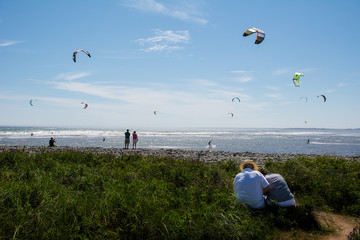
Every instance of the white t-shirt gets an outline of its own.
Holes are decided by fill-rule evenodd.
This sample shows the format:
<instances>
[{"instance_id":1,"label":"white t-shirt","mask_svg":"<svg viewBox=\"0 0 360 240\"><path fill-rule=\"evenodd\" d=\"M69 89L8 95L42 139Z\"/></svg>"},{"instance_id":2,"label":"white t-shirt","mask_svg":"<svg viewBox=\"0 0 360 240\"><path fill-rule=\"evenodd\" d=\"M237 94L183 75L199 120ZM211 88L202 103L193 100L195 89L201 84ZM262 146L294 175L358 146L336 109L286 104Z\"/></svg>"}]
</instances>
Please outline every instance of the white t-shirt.
<instances>
[{"instance_id":1,"label":"white t-shirt","mask_svg":"<svg viewBox=\"0 0 360 240\"><path fill-rule=\"evenodd\" d=\"M237 201L246 203L249 207L256 208L261 208L265 207L265 204L263 196L263 188L267 187L269 184L265 178L259 171L255 171L249 168L246 168L240 173L236 175L234 182L234 192L237 197Z\"/></svg>"}]
</instances>

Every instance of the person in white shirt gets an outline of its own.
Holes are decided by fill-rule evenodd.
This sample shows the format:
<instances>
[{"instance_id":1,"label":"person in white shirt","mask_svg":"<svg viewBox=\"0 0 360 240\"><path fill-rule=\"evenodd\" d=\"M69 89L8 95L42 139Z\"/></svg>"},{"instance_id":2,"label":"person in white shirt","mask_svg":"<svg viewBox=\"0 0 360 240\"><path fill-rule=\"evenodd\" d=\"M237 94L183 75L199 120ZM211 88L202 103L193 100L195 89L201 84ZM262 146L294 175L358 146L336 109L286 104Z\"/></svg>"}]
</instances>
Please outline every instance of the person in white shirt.
<instances>
[{"instance_id":1,"label":"person in white shirt","mask_svg":"<svg viewBox=\"0 0 360 240\"><path fill-rule=\"evenodd\" d=\"M269 183L262 174L258 171L258 167L256 163L250 160L245 160L240 166L241 173L237 174L234 180L234 192L237 197L236 201L244 203L251 208L260 209L265 207L265 200L263 194L267 192L269 188Z\"/></svg>"}]
</instances>

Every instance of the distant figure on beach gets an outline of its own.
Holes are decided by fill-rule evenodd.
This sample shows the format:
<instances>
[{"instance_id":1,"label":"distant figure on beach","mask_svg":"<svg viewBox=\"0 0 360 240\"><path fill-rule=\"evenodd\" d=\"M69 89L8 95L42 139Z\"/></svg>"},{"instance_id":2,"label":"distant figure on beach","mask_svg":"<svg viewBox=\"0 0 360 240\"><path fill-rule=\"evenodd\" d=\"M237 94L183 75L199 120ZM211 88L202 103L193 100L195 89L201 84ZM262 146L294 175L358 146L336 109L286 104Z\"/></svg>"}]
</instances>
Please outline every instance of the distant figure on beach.
<instances>
[{"instance_id":1,"label":"distant figure on beach","mask_svg":"<svg viewBox=\"0 0 360 240\"><path fill-rule=\"evenodd\" d=\"M125 149L128 149L129 148L130 138L130 133L128 128L127 131L125 133Z\"/></svg>"},{"instance_id":2,"label":"distant figure on beach","mask_svg":"<svg viewBox=\"0 0 360 240\"><path fill-rule=\"evenodd\" d=\"M250 160L245 160L240 166L241 173L237 174L234 181L234 192L237 197L236 201L245 203L248 207L256 209L260 209L265 207L265 200L263 195L268 191L269 187L269 183L262 174L258 171L258 167L256 163Z\"/></svg>"},{"instance_id":3,"label":"distant figure on beach","mask_svg":"<svg viewBox=\"0 0 360 240\"><path fill-rule=\"evenodd\" d=\"M269 189L267 193L266 194L267 198L266 199L266 205L270 206L272 205L271 200L273 200L277 202L280 207L290 207L295 206L295 201L294 197L289 188L284 178L279 174L269 173L266 170L262 169L260 171L265 177L265 178L269 183Z\"/></svg>"},{"instance_id":4,"label":"distant figure on beach","mask_svg":"<svg viewBox=\"0 0 360 240\"><path fill-rule=\"evenodd\" d=\"M55 146L56 141L52 136L51 139L49 141L49 147L55 147L56 145Z\"/></svg>"},{"instance_id":5,"label":"distant figure on beach","mask_svg":"<svg viewBox=\"0 0 360 240\"><path fill-rule=\"evenodd\" d=\"M134 131L132 135L133 139L133 149L136 149L136 146L138 141L138 137L136 131Z\"/></svg>"},{"instance_id":6,"label":"distant figure on beach","mask_svg":"<svg viewBox=\"0 0 360 240\"><path fill-rule=\"evenodd\" d=\"M310 143L310 139L308 139L307 142L308 145Z\"/></svg>"},{"instance_id":7,"label":"distant figure on beach","mask_svg":"<svg viewBox=\"0 0 360 240\"><path fill-rule=\"evenodd\" d=\"M105 137L103 137L103 142L105 142Z\"/></svg>"}]
</instances>

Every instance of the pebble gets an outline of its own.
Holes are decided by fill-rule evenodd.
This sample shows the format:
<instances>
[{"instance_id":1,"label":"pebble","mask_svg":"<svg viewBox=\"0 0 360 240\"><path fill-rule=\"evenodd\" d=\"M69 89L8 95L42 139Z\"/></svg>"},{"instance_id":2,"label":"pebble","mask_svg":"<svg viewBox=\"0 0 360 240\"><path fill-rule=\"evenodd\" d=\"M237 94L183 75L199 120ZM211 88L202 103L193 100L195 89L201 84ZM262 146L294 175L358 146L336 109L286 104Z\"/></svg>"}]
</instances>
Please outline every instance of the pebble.
<instances>
[{"instance_id":1,"label":"pebble","mask_svg":"<svg viewBox=\"0 0 360 240\"><path fill-rule=\"evenodd\" d=\"M94 154L111 154L118 157L132 155L134 155L164 157L169 157L177 159L185 159L193 161L200 161L208 163L214 163L229 160L234 160L240 163L246 160L251 160L255 162L260 166L263 166L267 160L278 161L283 161L303 156L314 158L322 155L308 154L307 155L301 154L280 154L245 152L231 152L208 150L191 150L169 149L148 149L144 148L132 149L112 148L90 147L77 147L63 146L57 147L35 146L29 146L25 145L23 146L0 146L0 153L10 151L21 151L32 154L46 152L71 151L86 153L84 152L91 152ZM336 155L331 157L360 161L360 156L340 156Z\"/></svg>"}]
</instances>

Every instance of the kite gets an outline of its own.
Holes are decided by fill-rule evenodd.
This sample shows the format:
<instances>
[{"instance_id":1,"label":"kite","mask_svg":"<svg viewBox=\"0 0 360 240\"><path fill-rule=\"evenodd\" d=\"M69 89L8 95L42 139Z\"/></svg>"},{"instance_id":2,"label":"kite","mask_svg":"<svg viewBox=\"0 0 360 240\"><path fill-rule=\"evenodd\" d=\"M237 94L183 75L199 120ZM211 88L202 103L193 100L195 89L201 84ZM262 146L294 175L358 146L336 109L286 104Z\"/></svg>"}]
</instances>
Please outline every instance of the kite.
<instances>
[{"instance_id":1,"label":"kite","mask_svg":"<svg viewBox=\"0 0 360 240\"><path fill-rule=\"evenodd\" d=\"M33 101L39 101L36 99L31 99L29 102L32 107L33 105Z\"/></svg>"},{"instance_id":2,"label":"kite","mask_svg":"<svg viewBox=\"0 0 360 240\"><path fill-rule=\"evenodd\" d=\"M229 112L228 114L231 114L231 117L233 117L233 113Z\"/></svg>"},{"instance_id":3,"label":"kite","mask_svg":"<svg viewBox=\"0 0 360 240\"><path fill-rule=\"evenodd\" d=\"M306 102L308 102L308 98L305 96L303 96L299 98L301 99L299 100L304 99L305 99Z\"/></svg>"},{"instance_id":4,"label":"kite","mask_svg":"<svg viewBox=\"0 0 360 240\"><path fill-rule=\"evenodd\" d=\"M236 98L240 103L240 98L238 97L234 97L232 100L233 103Z\"/></svg>"},{"instance_id":5,"label":"kite","mask_svg":"<svg viewBox=\"0 0 360 240\"><path fill-rule=\"evenodd\" d=\"M85 102L81 102L81 104L85 104L84 105L83 109L86 109L88 106L89 105Z\"/></svg>"},{"instance_id":6,"label":"kite","mask_svg":"<svg viewBox=\"0 0 360 240\"><path fill-rule=\"evenodd\" d=\"M301 73L297 72L294 74L293 81L293 82L296 87L300 87L299 82L300 76L305 76Z\"/></svg>"},{"instance_id":7,"label":"kite","mask_svg":"<svg viewBox=\"0 0 360 240\"><path fill-rule=\"evenodd\" d=\"M76 57L77 53L81 51L85 53L86 54L91 58L91 57L90 53L85 50L81 49L77 49L79 50L74 51L73 56L73 61L76 62Z\"/></svg>"},{"instance_id":8,"label":"kite","mask_svg":"<svg viewBox=\"0 0 360 240\"><path fill-rule=\"evenodd\" d=\"M245 37L250 35L254 33L257 33L257 37L255 41L255 44L259 44L263 41L265 37L265 33L261 30L256 28L249 28L251 29L247 29L244 33L243 36Z\"/></svg>"},{"instance_id":9,"label":"kite","mask_svg":"<svg viewBox=\"0 0 360 240\"><path fill-rule=\"evenodd\" d=\"M156 115L158 111L156 109L154 112L154 115Z\"/></svg>"},{"instance_id":10,"label":"kite","mask_svg":"<svg viewBox=\"0 0 360 240\"><path fill-rule=\"evenodd\" d=\"M319 98L320 96L323 97L323 101L326 102L326 97L324 95L320 95L316 97Z\"/></svg>"}]
</instances>

